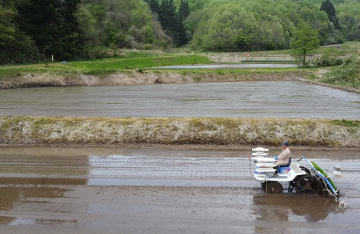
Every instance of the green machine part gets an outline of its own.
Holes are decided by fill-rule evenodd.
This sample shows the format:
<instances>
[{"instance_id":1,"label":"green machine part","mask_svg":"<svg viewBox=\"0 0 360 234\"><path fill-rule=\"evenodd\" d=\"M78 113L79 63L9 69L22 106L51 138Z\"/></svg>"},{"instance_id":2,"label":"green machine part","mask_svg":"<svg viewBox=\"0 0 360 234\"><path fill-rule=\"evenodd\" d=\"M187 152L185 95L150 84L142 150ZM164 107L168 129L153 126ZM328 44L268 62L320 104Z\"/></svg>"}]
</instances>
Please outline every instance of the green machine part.
<instances>
[{"instance_id":1,"label":"green machine part","mask_svg":"<svg viewBox=\"0 0 360 234\"><path fill-rule=\"evenodd\" d=\"M337 190L337 189L335 185L331 179L324 171L323 169L318 166L315 162L311 162L316 170L317 170L323 174L329 181L335 190L336 192Z\"/></svg>"}]
</instances>

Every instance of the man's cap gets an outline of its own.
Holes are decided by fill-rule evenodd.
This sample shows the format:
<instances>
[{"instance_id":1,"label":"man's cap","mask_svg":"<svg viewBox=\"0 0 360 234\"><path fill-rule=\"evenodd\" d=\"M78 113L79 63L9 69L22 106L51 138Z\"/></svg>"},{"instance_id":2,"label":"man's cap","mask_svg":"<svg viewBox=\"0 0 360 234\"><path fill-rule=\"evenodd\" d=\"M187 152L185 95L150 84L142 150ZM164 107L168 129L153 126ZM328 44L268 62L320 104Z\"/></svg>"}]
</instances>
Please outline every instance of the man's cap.
<instances>
[{"instance_id":1,"label":"man's cap","mask_svg":"<svg viewBox=\"0 0 360 234\"><path fill-rule=\"evenodd\" d=\"M282 145L284 145L288 147L289 145L289 143L287 142L283 142Z\"/></svg>"}]
</instances>

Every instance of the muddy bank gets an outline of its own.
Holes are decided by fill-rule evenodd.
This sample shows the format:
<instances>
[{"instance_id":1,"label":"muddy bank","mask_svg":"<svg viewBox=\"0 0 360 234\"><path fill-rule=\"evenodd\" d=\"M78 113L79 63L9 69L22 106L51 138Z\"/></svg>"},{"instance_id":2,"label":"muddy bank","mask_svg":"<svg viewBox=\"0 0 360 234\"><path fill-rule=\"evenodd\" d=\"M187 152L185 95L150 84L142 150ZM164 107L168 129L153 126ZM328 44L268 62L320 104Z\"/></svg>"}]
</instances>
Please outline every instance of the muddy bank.
<instances>
[{"instance_id":1,"label":"muddy bank","mask_svg":"<svg viewBox=\"0 0 360 234\"><path fill-rule=\"evenodd\" d=\"M229 70L231 71L203 72L198 72L186 71L174 72L144 71L140 72L136 71L128 71L104 74L92 75L94 74L73 73L63 74L51 72L17 74L13 77L3 78L0 82L0 89L39 87L53 87L76 86L94 86L117 85L151 84L166 84L189 83L199 82L240 81L251 81L274 80L296 80L307 77L309 73L302 71L276 71L272 72L254 71L239 72Z\"/></svg>"},{"instance_id":2,"label":"muddy bank","mask_svg":"<svg viewBox=\"0 0 360 234\"><path fill-rule=\"evenodd\" d=\"M107 144L181 144L226 145L230 144L251 145L276 145L285 140L290 141L292 145L360 147L360 121L313 119L306 120L300 119L243 119L221 118L88 118L66 117L14 117L2 116L0 120L0 144Z\"/></svg>"}]
</instances>

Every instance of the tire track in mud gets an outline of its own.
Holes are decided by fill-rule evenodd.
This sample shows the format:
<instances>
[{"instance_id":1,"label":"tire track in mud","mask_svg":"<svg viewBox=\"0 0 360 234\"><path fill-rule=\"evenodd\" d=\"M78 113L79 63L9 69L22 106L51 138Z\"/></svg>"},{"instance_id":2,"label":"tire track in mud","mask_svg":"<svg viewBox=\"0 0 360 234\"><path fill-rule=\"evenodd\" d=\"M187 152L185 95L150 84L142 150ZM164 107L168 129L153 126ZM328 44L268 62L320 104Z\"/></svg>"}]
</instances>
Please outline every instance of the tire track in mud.
<instances>
[{"instance_id":1,"label":"tire track in mud","mask_svg":"<svg viewBox=\"0 0 360 234\"><path fill-rule=\"evenodd\" d=\"M50 229L52 234L69 233L87 234L134 233L168 233L181 234L185 230L190 233L308 233L315 229L319 233L345 232L358 233L359 229L356 225L357 215L360 208L359 197L358 178L360 158L339 160L325 158L313 159L326 170L334 164L340 165L343 170L343 179L335 181L343 192L341 199L350 205L345 211L338 208L334 200L312 195L285 194L265 195L259 183L255 182L250 172L249 161L246 155L236 154L232 151L184 151L130 150L126 155L114 154L93 154L65 155L48 152L52 149L42 149L39 155L36 150L25 153L0 154L0 232L11 234L27 233L48 234ZM252 172L255 163L250 162ZM358 155L355 151L348 154Z\"/></svg>"},{"instance_id":2,"label":"tire track in mud","mask_svg":"<svg viewBox=\"0 0 360 234\"><path fill-rule=\"evenodd\" d=\"M201 157L197 158L176 157L169 159L168 157L134 156L128 159L123 156L112 155L108 157L104 157L92 156L69 159L59 158L55 159L51 158L40 158L34 159L22 157L22 158L3 157L0 167L0 173L2 184L7 184L22 180L21 184L24 184L24 180L39 184L48 184L55 183L59 185L62 181L65 183L72 180L77 180L84 185L109 186L152 186L185 187L225 187L242 189L247 188L255 189L260 188L260 184L255 181L252 174L255 168L255 164L244 157L226 158ZM339 165L342 169L343 178L333 178L340 190L347 191L360 191L357 185L360 181L358 174L360 170L360 160L347 160L313 159L327 171L334 165Z\"/></svg>"}]
</instances>

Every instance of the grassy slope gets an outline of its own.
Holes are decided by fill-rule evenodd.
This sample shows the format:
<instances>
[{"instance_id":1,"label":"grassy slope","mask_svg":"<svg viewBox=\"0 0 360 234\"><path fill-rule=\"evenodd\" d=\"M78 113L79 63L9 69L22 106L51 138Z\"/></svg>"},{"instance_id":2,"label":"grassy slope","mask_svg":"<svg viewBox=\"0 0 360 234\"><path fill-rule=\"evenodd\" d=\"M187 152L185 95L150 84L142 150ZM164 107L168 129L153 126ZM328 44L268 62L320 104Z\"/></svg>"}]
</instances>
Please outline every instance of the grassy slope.
<instances>
[{"instance_id":1,"label":"grassy slope","mask_svg":"<svg viewBox=\"0 0 360 234\"><path fill-rule=\"evenodd\" d=\"M111 58L88 61L83 61L69 62L65 64L57 62L45 64L22 65L10 66L0 66L0 79L15 77L25 73L41 73L48 72L63 75L81 72L85 74L97 74L112 73L128 69L136 69L157 66L183 65L188 64L202 64L211 63L205 56L190 54L151 54L151 52L129 52L128 54L115 58Z\"/></svg>"}]
</instances>

